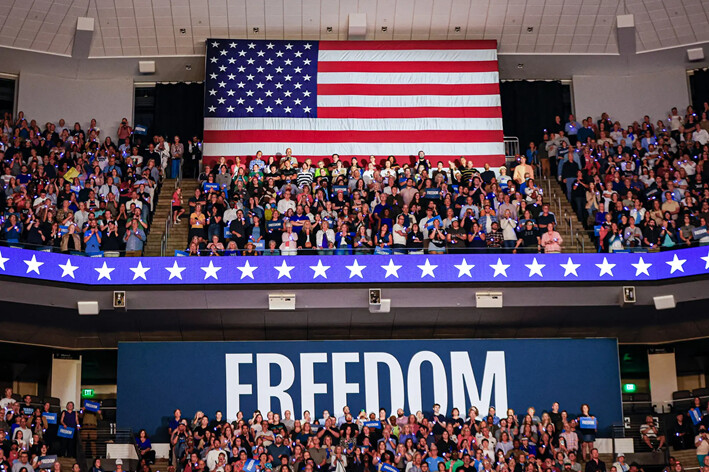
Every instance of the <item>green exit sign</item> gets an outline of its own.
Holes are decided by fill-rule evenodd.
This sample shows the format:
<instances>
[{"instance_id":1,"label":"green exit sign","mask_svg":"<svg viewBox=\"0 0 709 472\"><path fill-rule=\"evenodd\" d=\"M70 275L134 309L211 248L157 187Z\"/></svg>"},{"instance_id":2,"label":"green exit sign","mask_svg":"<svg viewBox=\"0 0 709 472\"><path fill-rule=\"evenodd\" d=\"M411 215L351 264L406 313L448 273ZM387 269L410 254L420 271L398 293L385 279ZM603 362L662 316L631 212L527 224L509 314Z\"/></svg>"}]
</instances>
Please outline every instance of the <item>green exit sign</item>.
<instances>
[{"instance_id":1,"label":"green exit sign","mask_svg":"<svg viewBox=\"0 0 709 472\"><path fill-rule=\"evenodd\" d=\"M627 383L623 385L623 392L626 393L632 393L636 392L637 388L636 384L632 383Z\"/></svg>"},{"instance_id":2,"label":"green exit sign","mask_svg":"<svg viewBox=\"0 0 709 472\"><path fill-rule=\"evenodd\" d=\"M85 388L84 390L83 388L81 394L82 398L92 398L95 396L95 392L94 389L89 388Z\"/></svg>"}]
</instances>

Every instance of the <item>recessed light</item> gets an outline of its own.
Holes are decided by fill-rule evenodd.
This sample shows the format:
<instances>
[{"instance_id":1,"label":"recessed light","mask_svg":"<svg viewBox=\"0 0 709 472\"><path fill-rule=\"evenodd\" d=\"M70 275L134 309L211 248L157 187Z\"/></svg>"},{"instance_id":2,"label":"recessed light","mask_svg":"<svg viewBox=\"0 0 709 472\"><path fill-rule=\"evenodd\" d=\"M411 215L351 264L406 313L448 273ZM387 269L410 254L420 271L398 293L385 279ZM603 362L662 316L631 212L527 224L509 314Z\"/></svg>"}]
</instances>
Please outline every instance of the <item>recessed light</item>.
<instances>
[{"instance_id":1,"label":"recessed light","mask_svg":"<svg viewBox=\"0 0 709 472\"><path fill-rule=\"evenodd\" d=\"M388 28L387 26L382 26L381 29L382 32L387 32Z\"/></svg>"},{"instance_id":2,"label":"recessed light","mask_svg":"<svg viewBox=\"0 0 709 472\"><path fill-rule=\"evenodd\" d=\"M180 30L179 30L181 34L186 34L186 28L180 28Z\"/></svg>"},{"instance_id":3,"label":"recessed light","mask_svg":"<svg viewBox=\"0 0 709 472\"><path fill-rule=\"evenodd\" d=\"M333 29L331 26L327 26L329 27L326 27L326 32L331 33L332 33Z\"/></svg>"},{"instance_id":4,"label":"recessed light","mask_svg":"<svg viewBox=\"0 0 709 472\"><path fill-rule=\"evenodd\" d=\"M186 70L188 71L192 70L192 68L191 64L186 64L185 67Z\"/></svg>"},{"instance_id":5,"label":"recessed light","mask_svg":"<svg viewBox=\"0 0 709 472\"><path fill-rule=\"evenodd\" d=\"M455 26L454 29L455 32L457 33L461 32L461 27L459 26Z\"/></svg>"},{"instance_id":6,"label":"recessed light","mask_svg":"<svg viewBox=\"0 0 709 472\"><path fill-rule=\"evenodd\" d=\"M532 27L527 27L527 31L528 33L532 33L534 30L534 28Z\"/></svg>"},{"instance_id":7,"label":"recessed light","mask_svg":"<svg viewBox=\"0 0 709 472\"><path fill-rule=\"evenodd\" d=\"M260 30L259 27L253 27L252 31L254 32L252 33L258 34Z\"/></svg>"},{"instance_id":8,"label":"recessed light","mask_svg":"<svg viewBox=\"0 0 709 472\"><path fill-rule=\"evenodd\" d=\"M518 69L522 69L524 68L524 64L522 63L518 63L517 66Z\"/></svg>"}]
</instances>

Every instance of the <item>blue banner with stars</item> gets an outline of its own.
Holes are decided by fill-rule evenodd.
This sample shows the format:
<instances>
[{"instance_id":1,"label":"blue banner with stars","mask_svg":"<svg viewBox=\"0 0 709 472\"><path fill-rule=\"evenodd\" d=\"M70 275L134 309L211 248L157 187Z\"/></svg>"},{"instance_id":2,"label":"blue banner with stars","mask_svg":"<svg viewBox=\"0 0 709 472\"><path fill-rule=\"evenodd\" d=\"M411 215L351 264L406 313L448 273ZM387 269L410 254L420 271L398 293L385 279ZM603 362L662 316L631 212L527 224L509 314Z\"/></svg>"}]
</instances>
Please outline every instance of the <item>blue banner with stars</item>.
<instances>
[{"instance_id":1,"label":"blue banner with stars","mask_svg":"<svg viewBox=\"0 0 709 472\"><path fill-rule=\"evenodd\" d=\"M366 282L481 282L630 281L657 280L709 274L709 247L702 247L657 253L585 254L456 254L434 255L336 255L223 257L180 257L94 258L5 247L0 249L0 275L88 285L184 284L308 284Z\"/></svg>"}]
</instances>

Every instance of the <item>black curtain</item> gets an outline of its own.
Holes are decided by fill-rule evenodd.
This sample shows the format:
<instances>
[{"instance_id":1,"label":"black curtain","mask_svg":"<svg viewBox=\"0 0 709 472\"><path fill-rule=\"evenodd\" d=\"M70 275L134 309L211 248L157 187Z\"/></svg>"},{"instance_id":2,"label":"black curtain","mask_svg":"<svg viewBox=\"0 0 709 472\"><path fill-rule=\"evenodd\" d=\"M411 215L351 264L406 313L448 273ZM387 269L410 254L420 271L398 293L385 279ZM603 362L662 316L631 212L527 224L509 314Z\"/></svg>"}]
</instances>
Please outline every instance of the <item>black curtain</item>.
<instances>
[{"instance_id":1,"label":"black curtain","mask_svg":"<svg viewBox=\"0 0 709 472\"><path fill-rule=\"evenodd\" d=\"M157 83L155 89L155 110L153 128L155 134L167 136L170 142L175 134L180 136L182 143L196 135L202 137L203 127L204 83Z\"/></svg>"},{"instance_id":2,"label":"black curtain","mask_svg":"<svg viewBox=\"0 0 709 472\"><path fill-rule=\"evenodd\" d=\"M695 70L693 75L690 76L690 85L692 101L696 112L699 113L699 110L703 110L703 102L709 102L709 70L699 70Z\"/></svg>"},{"instance_id":3,"label":"black curtain","mask_svg":"<svg viewBox=\"0 0 709 472\"><path fill-rule=\"evenodd\" d=\"M519 138L521 151L526 149L530 141L538 143L543 139L543 130L550 127L556 115L562 116L562 123L566 123L570 110L570 87L557 81L509 81L501 83L501 98L504 134L508 136L515 136Z\"/></svg>"}]
</instances>

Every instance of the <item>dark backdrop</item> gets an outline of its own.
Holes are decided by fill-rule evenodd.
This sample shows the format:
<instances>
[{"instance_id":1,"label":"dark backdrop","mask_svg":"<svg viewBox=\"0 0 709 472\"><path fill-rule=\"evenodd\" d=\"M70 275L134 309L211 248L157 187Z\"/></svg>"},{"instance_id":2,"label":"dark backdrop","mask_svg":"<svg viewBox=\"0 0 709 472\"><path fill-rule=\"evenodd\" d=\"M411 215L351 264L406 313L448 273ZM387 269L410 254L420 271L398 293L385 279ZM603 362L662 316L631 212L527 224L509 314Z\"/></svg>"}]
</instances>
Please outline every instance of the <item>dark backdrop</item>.
<instances>
[{"instance_id":1,"label":"dark backdrop","mask_svg":"<svg viewBox=\"0 0 709 472\"><path fill-rule=\"evenodd\" d=\"M543 135L543 130L552 124L556 115L560 115L564 124L571 112L570 86L557 81L507 81L501 83L501 98L504 134L508 136L515 136L519 138L521 151L525 151L530 141L541 142Z\"/></svg>"},{"instance_id":2,"label":"dark backdrop","mask_svg":"<svg viewBox=\"0 0 709 472\"><path fill-rule=\"evenodd\" d=\"M690 76L690 85L692 101L696 112L699 113L699 110L703 110L703 102L709 102L709 70L699 70L695 70L693 75Z\"/></svg>"},{"instance_id":3,"label":"dark backdrop","mask_svg":"<svg viewBox=\"0 0 709 472\"><path fill-rule=\"evenodd\" d=\"M195 135L202 136L203 124L204 83L158 83L155 87L155 110L153 127L154 133L167 136L170 142L174 135L179 135L183 143Z\"/></svg>"}]
</instances>

